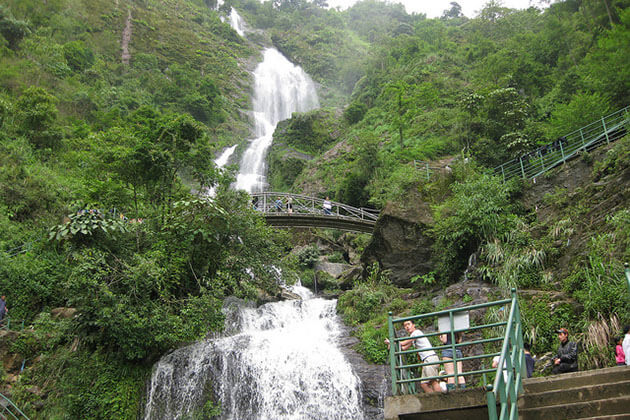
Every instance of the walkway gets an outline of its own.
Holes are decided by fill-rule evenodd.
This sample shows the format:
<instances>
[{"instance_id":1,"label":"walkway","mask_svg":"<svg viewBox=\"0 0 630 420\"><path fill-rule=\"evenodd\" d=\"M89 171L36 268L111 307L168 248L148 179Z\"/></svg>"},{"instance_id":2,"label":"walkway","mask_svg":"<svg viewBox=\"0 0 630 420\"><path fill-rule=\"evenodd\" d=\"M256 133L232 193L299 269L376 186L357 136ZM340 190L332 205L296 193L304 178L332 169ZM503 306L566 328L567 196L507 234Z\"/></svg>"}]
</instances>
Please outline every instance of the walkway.
<instances>
[{"instance_id":1,"label":"walkway","mask_svg":"<svg viewBox=\"0 0 630 420\"><path fill-rule=\"evenodd\" d=\"M630 107L625 107L590 124L559 138L553 142L542 146L532 151L499 166L494 169L494 174L502 177L504 181L517 177L525 179L533 179L560 164L574 157L581 152L586 152L621 138L627 134L630 127Z\"/></svg>"},{"instance_id":2,"label":"walkway","mask_svg":"<svg viewBox=\"0 0 630 420\"><path fill-rule=\"evenodd\" d=\"M324 211L324 199L304 195L276 192L252 193L252 204L255 209L262 212L270 225L278 227L327 228L371 233L379 214L378 210L363 208L358 208L337 202L331 202L331 208L329 212Z\"/></svg>"}]
</instances>

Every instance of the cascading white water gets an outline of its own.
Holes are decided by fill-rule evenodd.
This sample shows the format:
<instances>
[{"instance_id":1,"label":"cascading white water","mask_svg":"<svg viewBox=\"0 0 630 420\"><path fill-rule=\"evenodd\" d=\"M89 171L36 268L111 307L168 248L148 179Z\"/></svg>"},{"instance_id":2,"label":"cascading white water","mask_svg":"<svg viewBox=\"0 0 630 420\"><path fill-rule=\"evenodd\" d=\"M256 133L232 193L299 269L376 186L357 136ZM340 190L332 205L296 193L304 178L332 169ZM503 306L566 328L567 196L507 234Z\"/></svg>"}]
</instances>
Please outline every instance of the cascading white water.
<instances>
[{"instance_id":1,"label":"cascading white water","mask_svg":"<svg viewBox=\"0 0 630 420\"><path fill-rule=\"evenodd\" d=\"M237 146L238 145L234 145L227 148L223 151L219 157L214 160L214 162L218 169L222 169L227 163L234 152ZM210 197L214 197L216 192L215 187L211 187L206 190L206 195Z\"/></svg>"},{"instance_id":2,"label":"cascading white water","mask_svg":"<svg viewBox=\"0 0 630 420\"><path fill-rule=\"evenodd\" d=\"M308 75L299 67L290 62L274 48L268 48L263 53L264 58L254 72L254 97L253 102L255 138L242 156L239 173L237 177L236 188L252 192L262 191L265 186L265 160L268 149L272 142L273 132L278 122L290 117L293 112L304 112L319 107L319 103L314 84Z\"/></svg>"},{"instance_id":3,"label":"cascading white water","mask_svg":"<svg viewBox=\"0 0 630 420\"><path fill-rule=\"evenodd\" d=\"M340 331L334 301L316 298L305 288L299 287L293 290L304 296L304 299L265 304L258 308L239 307L232 313L227 331L234 335L202 341L177 350L162 358L155 367L149 387L144 420L175 420L192 417L207 399L214 397L221 401L222 411L221 419L239 420L244 419L279 420L325 419L330 420L363 419L360 384L336 344Z\"/></svg>"}]
</instances>

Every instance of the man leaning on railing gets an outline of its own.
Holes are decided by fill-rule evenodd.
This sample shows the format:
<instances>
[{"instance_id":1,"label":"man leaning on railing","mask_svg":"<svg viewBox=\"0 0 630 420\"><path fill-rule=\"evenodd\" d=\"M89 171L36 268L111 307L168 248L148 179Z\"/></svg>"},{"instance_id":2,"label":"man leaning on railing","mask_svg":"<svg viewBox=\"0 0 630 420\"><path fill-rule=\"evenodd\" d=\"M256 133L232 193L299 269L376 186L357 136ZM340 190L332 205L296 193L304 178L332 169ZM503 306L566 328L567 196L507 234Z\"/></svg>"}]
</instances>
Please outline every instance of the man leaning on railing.
<instances>
[{"instance_id":1,"label":"man leaning on railing","mask_svg":"<svg viewBox=\"0 0 630 420\"><path fill-rule=\"evenodd\" d=\"M409 349L413 346L414 348L419 350L417 354L422 363L437 363L432 365L422 367L422 377L437 377L439 370L439 359L436 353L432 350L422 351L424 349L433 347L421 330L416 329L415 325L412 320L403 321L403 327L412 339L400 341L400 348L404 351ZM441 392L441 388L438 379L434 379L426 381L422 381L420 385L426 393L437 392ZM390 341L386 337L385 342L389 349ZM419 337L414 339L413 337Z\"/></svg>"}]
</instances>

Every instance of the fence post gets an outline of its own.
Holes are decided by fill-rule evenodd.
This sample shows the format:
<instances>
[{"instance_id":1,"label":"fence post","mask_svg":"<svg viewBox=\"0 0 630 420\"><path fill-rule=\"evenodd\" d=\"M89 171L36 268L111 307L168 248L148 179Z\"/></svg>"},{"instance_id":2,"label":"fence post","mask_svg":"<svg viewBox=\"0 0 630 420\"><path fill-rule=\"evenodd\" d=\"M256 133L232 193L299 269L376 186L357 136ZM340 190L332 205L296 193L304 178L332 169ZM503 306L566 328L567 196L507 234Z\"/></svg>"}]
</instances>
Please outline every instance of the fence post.
<instances>
[{"instance_id":1,"label":"fence post","mask_svg":"<svg viewBox=\"0 0 630 420\"><path fill-rule=\"evenodd\" d=\"M562 159L564 164L566 164L566 160L562 143L562 141L559 141L559 143Z\"/></svg>"},{"instance_id":2,"label":"fence post","mask_svg":"<svg viewBox=\"0 0 630 420\"><path fill-rule=\"evenodd\" d=\"M582 128L581 127L579 131L580 135L582 144L582 146L586 152L585 146L584 148L585 145L585 142Z\"/></svg>"},{"instance_id":3,"label":"fence post","mask_svg":"<svg viewBox=\"0 0 630 420\"><path fill-rule=\"evenodd\" d=\"M388 325L389 343L390 341L389 349L390 363L390 367L392 386L392 395L394 396L398 395L397 382L396 368L395 363L396 363L395 354L395 349L396 347L394 329L392 315L391 310L388 314Z\"/></svg>"},{"instance_id":4,"label":"fence post","mask_svg":"<svg viewBox=\"0 0 630 420\"><path fill-rule=\"evenodd\" d=\"M519 157L519 161L522 175L522 178L525 179L526 177L523 164L522 159L523 158Z\"/></svg>"},{"instance_id":5,"label":"fence post","mask_svg":"<svg viewBox=\"0 0 630 420\"><path fill-rule=\"evenodd\" d=\"M629 293L630 293L630 268L628 263L627 262L623 265L625 265L625 274L626 276Z\"/></svg>"},{"instance_id":6,"label":"fence post","mask_svg":"<svg viewBox=\"0 0 630 420\"><path fill-rule=\"evenodd\" d=\"M504 165L502 163L501 167L501 171L504 184L506 181L504 169Z\"/></svg>"},{"instance_id":7,"label":"fence post","mask_svg":"<svg viewBox=\"0 0 630 420\"><path fill-rule=\"evenodd\" d=\"M607 143L609 144L610 142L606 126L604 117L601 118L601 119L605 135Z\"/></svg>"},{"instance_id":8,"label":"fence post","mask_svg":"<svg viewBox=\"0 0 630 420\"><path fill-rule=\"evenodd\" d=\"M430 176L429 167L428 162L425 164L426 168L426 176L428 182L430 178Z\"/></svg>"}]
</instances>

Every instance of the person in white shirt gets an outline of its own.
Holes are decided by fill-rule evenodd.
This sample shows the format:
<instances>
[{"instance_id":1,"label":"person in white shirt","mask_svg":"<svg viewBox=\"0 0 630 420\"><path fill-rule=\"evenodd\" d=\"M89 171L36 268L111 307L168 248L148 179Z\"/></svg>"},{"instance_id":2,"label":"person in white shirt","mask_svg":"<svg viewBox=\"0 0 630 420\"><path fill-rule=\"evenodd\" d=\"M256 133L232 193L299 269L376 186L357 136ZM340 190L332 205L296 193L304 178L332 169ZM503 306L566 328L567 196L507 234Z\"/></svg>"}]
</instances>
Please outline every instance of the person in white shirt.
<instances>
[{"instance_id":1,"label":"person in white shirt","mask_svg":"<svg viewBox=\"0 0 630 420\"><path fill-rule=\"evenodd\" d=\"M420 350L417 354L422 363L431 363L440 361L434 350L422 350L433 347L421 330L415 328L413 321L409 320L403 322L403 326L411 338L400 342L400 346L401 350L409 350L412 346L416 349ZM438 379L424 380L420 384L425 393L437 392L441 392L441 388ZM439 363L427 366L423 366L422 371L422 377L427 377L438 376L439 370ZM385 343L390 346L389 340L385 338Z\"/></svg>"},{"instance_id":2,"label":"person in white shirt","mask_svg":"<svg viewBox=\"0 0 630 420\"><path fill-rule=\"evenodd\" d=\"M622 344L622 348L624 352L625 356L625 361L626 365L630 365L630 325L626 325L628 326L625 326L623 331L624 335L624 338Z\"/></svg>"}]
</instances>

